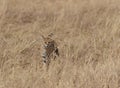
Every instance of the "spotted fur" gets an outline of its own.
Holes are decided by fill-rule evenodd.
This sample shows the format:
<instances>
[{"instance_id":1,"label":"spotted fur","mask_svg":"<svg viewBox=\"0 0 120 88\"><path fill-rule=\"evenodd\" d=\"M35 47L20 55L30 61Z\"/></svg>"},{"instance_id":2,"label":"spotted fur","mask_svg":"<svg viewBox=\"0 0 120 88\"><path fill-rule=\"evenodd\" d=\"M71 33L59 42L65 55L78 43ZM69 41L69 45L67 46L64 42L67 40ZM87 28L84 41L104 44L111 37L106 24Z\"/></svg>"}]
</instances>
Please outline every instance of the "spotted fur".
<instances>
[{"instance_id":1,"label":"spotted fur","mask_svg":"<svg viewBox=\"0 0 120 88\"><path fill-rule=\"evenodd\" d=\"M55 60L56 56L59 56L59 52L58 47L56 42L48 36L49 37L46 37L42 36L44 42L43 47L43 51L42 56L44 64L45 63L50 63L50 58L54 58Z\"/></svg>"}]
</instances>

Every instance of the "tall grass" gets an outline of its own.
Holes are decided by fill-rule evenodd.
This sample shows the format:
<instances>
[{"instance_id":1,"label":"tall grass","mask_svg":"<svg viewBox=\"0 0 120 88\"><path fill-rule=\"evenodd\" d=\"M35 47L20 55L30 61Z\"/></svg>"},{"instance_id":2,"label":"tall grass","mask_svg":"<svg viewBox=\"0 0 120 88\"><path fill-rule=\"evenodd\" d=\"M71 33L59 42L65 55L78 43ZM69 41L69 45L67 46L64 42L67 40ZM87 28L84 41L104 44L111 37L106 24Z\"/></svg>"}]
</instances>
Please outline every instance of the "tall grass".
<instances>
[{"instance_id":1,"label":"tall grass","mask_svg":"<svg viewBox=\"0 0 120 88\"><path fill-rule=\"evenodd\" d=\"M60 88L120 88L120 72L119 68L120 64L120 5L119 7L120 1L118 0L60 0L2 0L0 2L0 88ZM37 39L39 39L41 34L47 35L52 32L54 33L53 39L57 42L59 46L60 56L55 60L51 60L51 62L48 70L46 71L44 66L42 62L41 53L41 49L42 41L41 39L30 46L30 44Z\"/></svg>"}]
</instances>

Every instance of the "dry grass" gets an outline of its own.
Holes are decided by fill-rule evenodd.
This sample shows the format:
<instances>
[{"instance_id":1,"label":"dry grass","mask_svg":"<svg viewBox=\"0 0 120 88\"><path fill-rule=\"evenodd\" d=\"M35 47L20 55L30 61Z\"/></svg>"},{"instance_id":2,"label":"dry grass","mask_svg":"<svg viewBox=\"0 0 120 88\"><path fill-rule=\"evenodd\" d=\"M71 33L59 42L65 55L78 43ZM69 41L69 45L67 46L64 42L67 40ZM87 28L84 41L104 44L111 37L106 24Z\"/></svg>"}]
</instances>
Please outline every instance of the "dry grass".
<instances>
[{"instance_id":1,"label":"dry grass","mask_svg":"<svg viewBox=\"0 0 120 88\"><path fill-rule=\"evenodd\" d=\"M0 0L0 88L119 88L120 86L120 26L120 0ZM54 39L58 42L60 51L60 57L54 61L53 59L51 62L48 71L46 71L42 63L41 54L41 39L30 46L31 42L39 38L41 34L47 35L52 32L54 33Z\"/></svg>"}]
</instances>

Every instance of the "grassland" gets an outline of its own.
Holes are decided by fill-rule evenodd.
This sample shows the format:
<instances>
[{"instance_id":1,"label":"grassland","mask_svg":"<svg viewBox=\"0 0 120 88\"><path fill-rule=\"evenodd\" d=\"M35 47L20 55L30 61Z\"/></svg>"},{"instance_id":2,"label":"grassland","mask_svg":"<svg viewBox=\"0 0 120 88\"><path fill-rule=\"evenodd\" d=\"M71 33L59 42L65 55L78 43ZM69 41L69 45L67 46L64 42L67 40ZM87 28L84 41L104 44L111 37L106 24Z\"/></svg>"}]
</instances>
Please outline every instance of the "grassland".
<instances>
[{"instance_id":1,"label":"grassland","mask_svg":"<svg viewBox=\"0 0 120 88\"><path fill-rule=\"evenodd\" d=\"M120 0L0 0L0 88L119 88L120 86L120 5ZM51 62L48 70L46 71L44 66L42 62L41 53L41 49L42 41L40 37L41 34L46 35L52 32L54 34L53 39L56 40L59 46L60 56L55 60L51 60ZM39 40L33 44L30 44L37 39Z\"/></svg>"}]
</instances>

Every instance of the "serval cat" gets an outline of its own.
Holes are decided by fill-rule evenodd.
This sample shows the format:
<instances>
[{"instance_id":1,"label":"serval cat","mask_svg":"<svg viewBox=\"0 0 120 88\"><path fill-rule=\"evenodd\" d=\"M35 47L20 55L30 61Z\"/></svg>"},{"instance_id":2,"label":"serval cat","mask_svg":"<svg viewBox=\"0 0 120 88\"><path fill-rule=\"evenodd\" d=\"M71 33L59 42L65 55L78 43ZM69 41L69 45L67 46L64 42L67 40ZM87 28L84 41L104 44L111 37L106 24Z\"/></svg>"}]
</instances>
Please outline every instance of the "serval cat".
<instances>
[{"instance_id":1,"label":"serval cat","mask_svg":"<svg viewBox=\"0 0 120 88\"><path fill-rule=\"evenodd\" d=\"M44 43L42 47L43 49L42 58L44 63L48 65L49 65L51 57L52 58L54 58L55 60L56 56L59 56L59 52L57 44L53 39L52 40L50 35L49 35L46 37L42 35L43 43Z\"/></svg>"}]
</instances>

